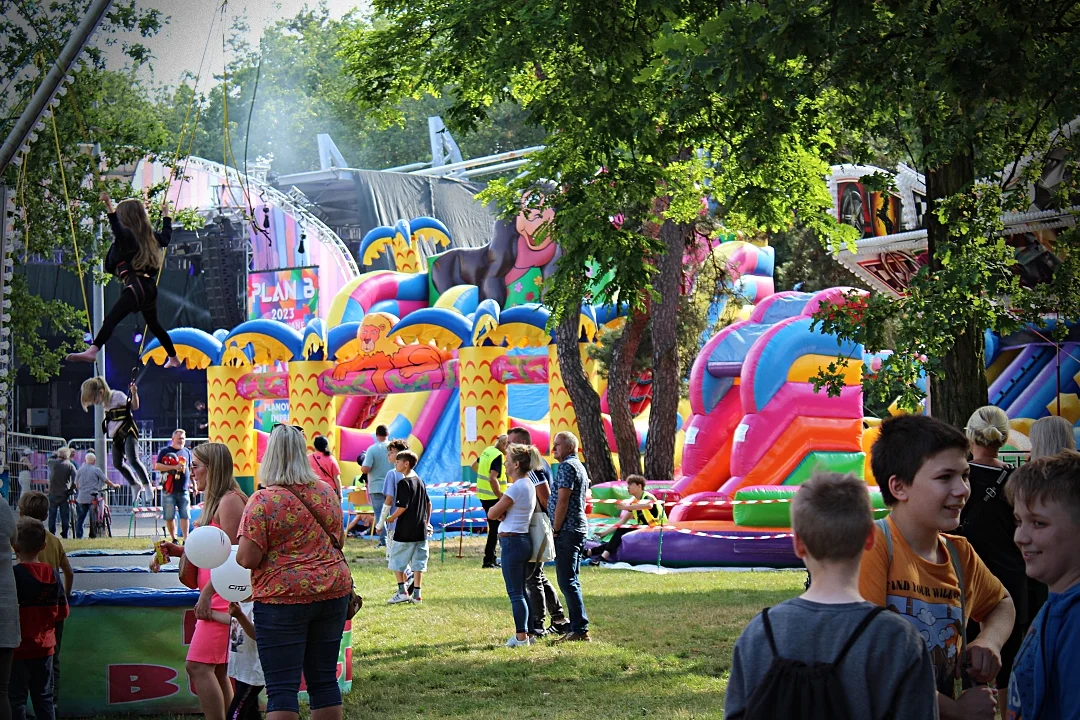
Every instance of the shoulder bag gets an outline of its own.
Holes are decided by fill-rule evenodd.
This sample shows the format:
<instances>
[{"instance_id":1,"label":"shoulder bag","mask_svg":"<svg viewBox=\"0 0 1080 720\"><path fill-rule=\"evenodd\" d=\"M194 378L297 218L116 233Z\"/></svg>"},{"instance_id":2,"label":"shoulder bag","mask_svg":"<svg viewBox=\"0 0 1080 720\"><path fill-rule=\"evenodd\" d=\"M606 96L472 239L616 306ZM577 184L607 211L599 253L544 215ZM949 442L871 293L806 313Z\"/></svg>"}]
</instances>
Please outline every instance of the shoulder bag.
<instances>
[{"instance_id":1,"label":"shoulder bag","mask_svg":"<svg viewBox=\"0 0 1080 720\"><path fill-rule=\"evenodd\" d=\"M307 502L290 486L281 486L288 489L291 494L299 500L316 522L324 531L330 540L331 544L339 553L343 561L348 565L341 545L334 534L328 530ZM346 619L350 619L354 617L362 607L363 603L362 597L356 592L354 583L350 590Z\"/></svg>"},{"instance_id":2,"label":"shoulder bag","mask_svg":"<svg viewBox=\"0 0 1080 720\"><path fill-rule=\"evenodd\" d=\"M532 546L532 555L529 562L545 563L555 560L555 551L552 527L547 514L540 505L538 497L535 502L529 528L529 533Z\"/></svg>"}]
</instances>

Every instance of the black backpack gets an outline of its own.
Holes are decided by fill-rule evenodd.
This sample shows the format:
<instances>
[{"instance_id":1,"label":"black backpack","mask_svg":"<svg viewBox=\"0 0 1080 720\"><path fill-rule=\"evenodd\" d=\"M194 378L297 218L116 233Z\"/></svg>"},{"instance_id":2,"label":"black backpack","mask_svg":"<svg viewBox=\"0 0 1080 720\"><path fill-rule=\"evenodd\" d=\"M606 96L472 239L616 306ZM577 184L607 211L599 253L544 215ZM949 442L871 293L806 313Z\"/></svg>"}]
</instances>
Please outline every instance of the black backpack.
<instances>
[{"instance_id":1,"label":"black backpack","mask_svg":"<svg viewBox=\"0 0 1080 720\"><path fill-rule=\"evenodd\" d=\"M849 712L839 668L847 653L875 617L886 609L882 607L875 607L863 618L832 663L817 662L812 665L781 657L778 653L766 607L762 614L764 629L773 657L770 667L749 698L743 718L747 720L854 720Z\"/></svg>"}]
</instances>

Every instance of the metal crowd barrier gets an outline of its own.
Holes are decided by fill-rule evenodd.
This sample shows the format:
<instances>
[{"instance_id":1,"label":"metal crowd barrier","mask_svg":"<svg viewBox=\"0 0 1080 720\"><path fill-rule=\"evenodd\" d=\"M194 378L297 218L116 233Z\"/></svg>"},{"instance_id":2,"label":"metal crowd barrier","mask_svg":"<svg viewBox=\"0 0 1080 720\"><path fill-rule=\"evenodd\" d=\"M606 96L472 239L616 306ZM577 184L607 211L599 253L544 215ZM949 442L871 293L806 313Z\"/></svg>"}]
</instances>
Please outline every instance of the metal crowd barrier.
<instances>
[{"instance_id":1,"label":"metal crowd barrier","mask_svg":"<svg viewBox=\"0 0 1080 720\"><path fill-rule=\"evenodd\" d=\"M73 451L71 459L77 466L84 462L86 454L94 450L94 438L79 438L68 441L61 437L12 432L7 432L6 462L11 474L11 486L7 502L15 508L22 493L35 490L47 493L50 470L56 461L56 451L62 447L70 447ZM140 438L137 452L148 472L151 482L151 490L140 499L140 505L161 506L160 480L152 468L158 453L171 442L171 437ZM112 510L122 513L130 511L135 501L135 490L112 463L111 441L107 441L106 457L97 459L97 465L103 469L111 481L120 484L120 488L112 493L110 503ZM191 449L209 439L188 437L186 446Z\"/></svg>"}]
</instances>

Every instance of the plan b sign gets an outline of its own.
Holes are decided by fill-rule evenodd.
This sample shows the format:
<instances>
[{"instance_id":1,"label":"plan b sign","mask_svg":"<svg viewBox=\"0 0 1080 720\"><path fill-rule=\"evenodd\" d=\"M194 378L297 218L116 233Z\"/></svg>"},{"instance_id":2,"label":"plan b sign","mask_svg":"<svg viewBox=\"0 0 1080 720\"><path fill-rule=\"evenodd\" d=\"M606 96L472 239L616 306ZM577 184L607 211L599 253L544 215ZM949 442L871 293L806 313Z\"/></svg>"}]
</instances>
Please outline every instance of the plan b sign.
<instances>
[{"instance_id":1,"label":"plan b sign","mask_svg":"<svg viewBox=\"0 0 1080 720\"><path fill-rule=\"evenodd\" d=\"M305 267L270 271L252 272L248 274L248 320L265 319L280 321L299 331L312 319L318 316L318 267Z\"/></svg>"}]
</instances>

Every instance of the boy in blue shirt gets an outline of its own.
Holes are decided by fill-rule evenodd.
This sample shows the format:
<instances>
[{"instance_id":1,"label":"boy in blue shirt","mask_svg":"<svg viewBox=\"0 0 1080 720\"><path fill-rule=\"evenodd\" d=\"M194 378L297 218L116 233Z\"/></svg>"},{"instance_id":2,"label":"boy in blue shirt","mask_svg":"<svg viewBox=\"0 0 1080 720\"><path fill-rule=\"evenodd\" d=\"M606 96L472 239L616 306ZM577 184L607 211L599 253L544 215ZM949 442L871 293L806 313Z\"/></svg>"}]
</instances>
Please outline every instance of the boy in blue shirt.
<instances>
[{"instance_id":1,"label":"boy in blue shirt","mask_svg":"<svg viewBox=\"0 0 1080 720\"><path fill-rule=\"evenodd\" d=\"M1080 556L1080 452L1065 451L1021 466L1008 481L1005 494L1013 505L1017 524L1014 539L1022 554L1028 576L1046 584L1050 591L1049 599L1035 617L1014 663L1009 685L1007 718L1011 720L1080 720Z\"/></svg>"}]
</instances>

